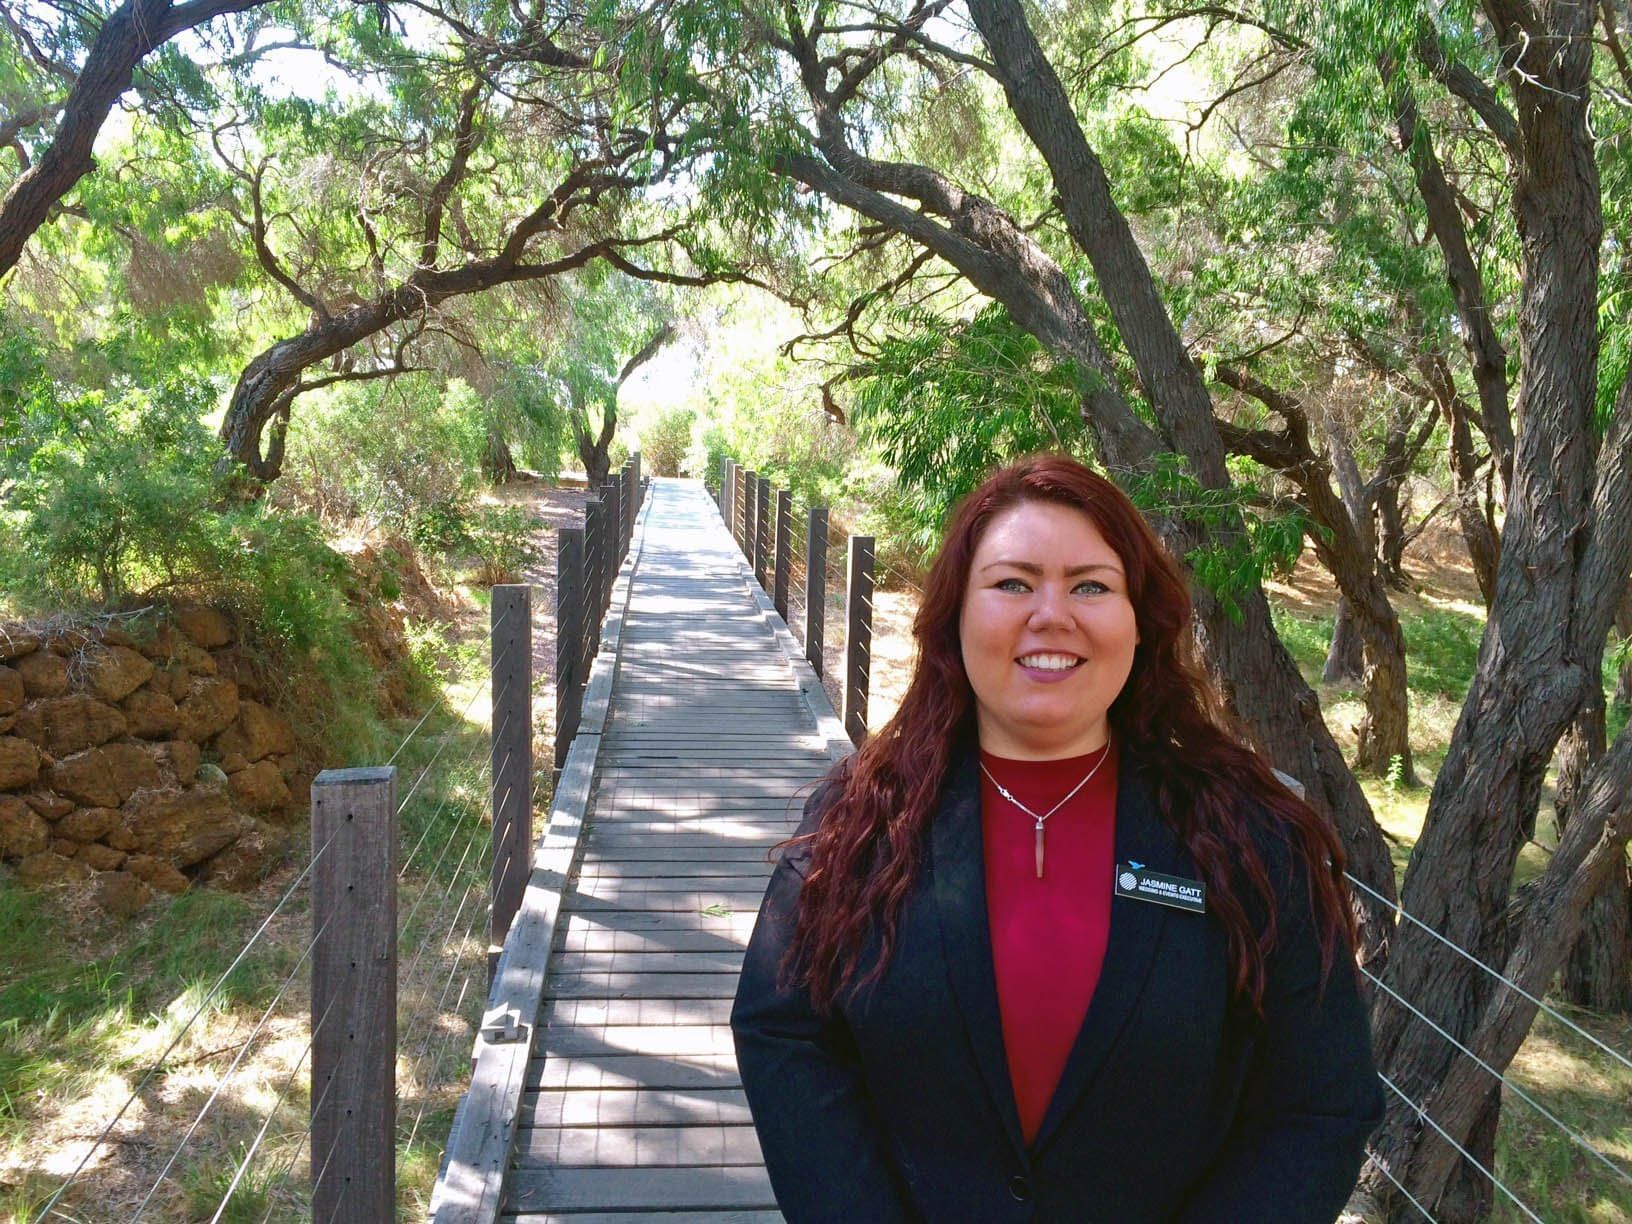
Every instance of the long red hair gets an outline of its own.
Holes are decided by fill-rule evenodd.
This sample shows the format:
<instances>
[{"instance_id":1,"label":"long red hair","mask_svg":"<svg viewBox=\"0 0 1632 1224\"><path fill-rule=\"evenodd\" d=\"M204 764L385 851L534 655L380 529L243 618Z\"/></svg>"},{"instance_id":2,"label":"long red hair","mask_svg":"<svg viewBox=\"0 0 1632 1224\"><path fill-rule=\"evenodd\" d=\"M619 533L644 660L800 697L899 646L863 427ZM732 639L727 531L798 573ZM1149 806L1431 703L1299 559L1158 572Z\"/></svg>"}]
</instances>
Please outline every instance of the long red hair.
<instances>
[{"instance_id":1,"label":"long red hair","mask_svg":"<svg viewBox=\"0 0 1632 1224\"><path fill-rule=\"evenodd\" d=\"M1137 764L1149 769L1161 817L1183 842L1205 881L1210 907L1227 933L1233 1001L1261 1014L1266 957L1275 944L1276 893L1254 839L1252 824L1266 819L1309 884L1313 923L1327 972L1341 949L1352 956L1354 932L1343 881L1344 854L1330 824L1276 779L1268 762L1249 747L1199 660L1188 587L1180 570L1132 502L1112 483L1066 456L1046 455L1025 460L997 472L958 505L928 576L913 629L919 655L915 672L896 714L841 766L818 830L806 836L812 852L785 967L821 1010L829 1009L838 995L877 978L893 953L896 921L916 879L932 816L955 758L978 750L973 693L963 665L958 626L974 552L993 518L1022 502L1056 503L1085 513L1122 560L1139 633L1131 674L1107 715L1125 769ZM879 954L864 974L861 959L868 936L877 933Z\"/></svg>"}]
</instances>

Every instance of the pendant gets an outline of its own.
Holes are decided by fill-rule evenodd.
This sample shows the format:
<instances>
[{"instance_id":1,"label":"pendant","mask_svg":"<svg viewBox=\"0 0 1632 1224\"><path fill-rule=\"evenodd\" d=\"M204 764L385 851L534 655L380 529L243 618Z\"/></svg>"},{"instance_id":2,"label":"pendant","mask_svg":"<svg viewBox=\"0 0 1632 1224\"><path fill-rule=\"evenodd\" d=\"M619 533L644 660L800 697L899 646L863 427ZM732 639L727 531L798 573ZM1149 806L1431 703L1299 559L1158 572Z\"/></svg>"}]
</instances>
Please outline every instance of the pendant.
<instances>
[{"instance_id":1,"label":"pendant","mask_svg":"<svg viewBox=\"0 0 1632 1224\"><path fill-rule=\"evenodd\" d=\"M1037 819L1035 826L1035 858L1036 878L1042 879L1044 874L1044 839L1045 833L1043 820Z\"/></svg>"}]
</instances>

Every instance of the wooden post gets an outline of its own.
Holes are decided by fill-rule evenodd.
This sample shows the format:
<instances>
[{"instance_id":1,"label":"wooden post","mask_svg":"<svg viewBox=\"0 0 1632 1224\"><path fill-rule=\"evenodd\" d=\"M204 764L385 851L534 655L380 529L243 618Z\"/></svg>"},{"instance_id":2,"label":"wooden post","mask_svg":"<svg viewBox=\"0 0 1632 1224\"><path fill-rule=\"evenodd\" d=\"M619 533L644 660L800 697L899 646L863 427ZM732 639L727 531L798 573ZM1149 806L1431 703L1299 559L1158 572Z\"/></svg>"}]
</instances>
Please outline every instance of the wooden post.
<instances>
[{"instance_id":1,"label":"wooden post","mask_svg":"<svg viewBox=\"0 0 1632 1224\"><path fill-rule=\"evenodd\" d=\"M493 586L490 613L491 637L491 680L490 770L492 805L489 976L493 969L515 913L519 910L530 865L533 761L531 703L532 650L531 643L531 585L503 584Z\"/></svg>"},{"instance_id":2,"label":"wooden post","mask_svg":"<svg viewBox=\"0 0 1632 1224\"><path fill-rule=\"evenodd\" d=\"M719 503L722 521L729 531L731 527L733 507L732 497L734 478L734 462L729 458L723 458Z\"/></svg>"},{"instance_id":3,"label":"wooden post","mask_svg":"<svg viewBox=\"0 0 1632 1224\"><path fill-rule=\"evenodd\" d=\"M806 658L820 678L824 673L823 657L826 589L826 563L828 532L828 508L812 506L808 512L806 559L806 619L804 640Z\"/></svg>"},{"instance_id":4,"label":"wooden post","mask_svg":"<svg viewBox=\"0 0 1632 1224\"><path fill-rule=\"evenodd\" d=\"M791 559L789 555L791 528L791 491L781 490L776 493L775 526L775 545L773 591L773 603L785 624L788 616L790 571Z\"/></svg>"},{"instance_id":5,"label":"wooden post","mask_svg":"<svg viewBox=\"0 0 1632 1224\"><path fill-rule=\"evenodd\" d=\"M584 531L580 528L560 528L558 532L557 580L555 594L556 632L556 705L553 762L555 770L561 770L580 721L584 680L582 667Z\"/></svg>"},{"instance_id":6,"label":"wooden post","mask_svg":"<svg viewBox=\"0 0 1632 1224\"><path fill-rule=\"evenodd\" d=\"M610 589L612 580L621 565L624 553L623 522L621 503L621 486L618 480L609 480L602 485L603 499L607 507L606 511L610 546L610 563L605 574L606 590L602 605L603 615L606 608L610 606Z\"/></svg>"},{"instance_id":7,"label":"wooden post","mask_svg":"<svg viewBox=\"0 0 1632 1224\"><path fill-rule=\"evenodd\" d=\"M846 609L847 613L847 661L842 720L853 742L859 745L867 734L867 714L874 577L874 538L862 536L851 536L849 542Z\"/></svg>"},{"instance_id":8,"label":"wooden post","mask_svg":"<svg viewBox=\"0 0 1632 1224\"><path fill-rule=\"evenodd\" d=\"M750 473L739 465L735 469L736 481L734 491L735 520L733 524L733 535L741 550L746 539L747 516L749 511L747 494L749 486Z\"/></svg>"},{"instance_id":9,"label":"wooden post","mask_svg":"<svg viewBox=\"0 0 1632 1224\"><path fill-rule=\"evenodd\" d=\"M311 910L315 936L312 957L311 1147L312 1219L320 1224L357 1221L367 1224L388 1224L395 1220L395 1070L397 1031L397 861L396 770L390 766L322 771L311 789Z\"/></svg>"},{"instance_id":10,"label":"wooden post","mask_svg":"<svg viewBox=\"0 0 1632 1224\"><path fill-rule=\"evenodd\" d=\"M641 456L639 451L632 453L627 469L628 475L624 502L626 522L626 549L631 542L641 498Z\"/></svg>"},{"instance_id":11,"label":"wooden post","mask_svg":"<svg viewBox=\"0 0 1632 1224\"><path fill-rule=\"evenodd\" d=\"M756 490L755 536L753 543L753 568L757 582L762 590L768 589L768 555L771 529L770 516L770 479L761 479Z\"/></svg>"},{"instance_id":12,"label":"wooden post","mask_svg":"<svg viewBox=\"0 0 1632 1224\"><path fill-rule=\"evenodd\" d=\"M603 610L600 595L603 586L602 573L604 562L605 539L603 507L599 498L595 497L585 504L585 583L583 605L585 621L583 664L581 674L587 677L590 661L598 651Z\"/></svg>"},{"instance_id":13,"label":"wooden post","mask_svg":"<svg viewBox=\"0 0 1632 1224\"><path fill-rule=\"evenodd\" d=\"M753 542L757 535L758 489L759 478L757 472L751 471L747 475L745 490L744 517L744 527L740 546L744 556L752 568L753 552Z\"/></svg>"}]
</instances>

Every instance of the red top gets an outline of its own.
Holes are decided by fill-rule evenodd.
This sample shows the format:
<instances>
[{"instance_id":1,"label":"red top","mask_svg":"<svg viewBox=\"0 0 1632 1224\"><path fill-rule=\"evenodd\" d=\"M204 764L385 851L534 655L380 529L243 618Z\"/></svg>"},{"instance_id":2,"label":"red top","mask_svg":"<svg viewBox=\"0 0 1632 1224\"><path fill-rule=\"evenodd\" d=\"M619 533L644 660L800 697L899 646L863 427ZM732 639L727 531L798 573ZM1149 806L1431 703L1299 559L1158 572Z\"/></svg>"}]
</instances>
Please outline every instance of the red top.
<instances>
[{"instance_id":1,"label":"red top","mask_svg":"<svg viewBox=\"0 0 1632 1224\"><path fill-rule=\"evenodd\" d=\"M982 771L982 825L988 918L1007 1062L1023 1135L1028 1144L1035 1138L1082 1023L1100 975L1108 939L1113 882L1117 761L1114 754L1079 793L1046 820L1044 878L1036 877L1035 821L1002 796ZM982 762L994 777L1033 812L1046 813L1098 762L1100 753L1052 761L1016 761L981 752Z\"/></svg>"}]
</instances>

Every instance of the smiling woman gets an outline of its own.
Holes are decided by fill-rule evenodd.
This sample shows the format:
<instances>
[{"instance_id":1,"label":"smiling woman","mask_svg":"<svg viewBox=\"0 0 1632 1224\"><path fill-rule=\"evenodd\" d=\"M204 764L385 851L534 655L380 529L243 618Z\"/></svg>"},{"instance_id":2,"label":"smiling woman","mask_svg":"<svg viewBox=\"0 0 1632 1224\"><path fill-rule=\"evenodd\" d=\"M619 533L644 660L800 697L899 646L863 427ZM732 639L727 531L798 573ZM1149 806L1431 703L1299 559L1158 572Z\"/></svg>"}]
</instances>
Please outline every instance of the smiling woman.
<instances>
[{"instance_id":1,"label":"smiling woman","mask_svg":"<svg viewBox=\"0 0 1632 1224\"><path fill-rule=\"evenodd\" d=\"M1383 1106L1356 984L1340 847L1332 831L1236 735L1198 661L1183 576L1130 502L1110 483L1066 457L1038 457L994 474L955 511L913 629L921 659L897 714L817 790L765 896L732 1014L741 1073L779 1205L790 1220L1333 1220L1344 1204Z\"/></svg>"}]
</instances>

